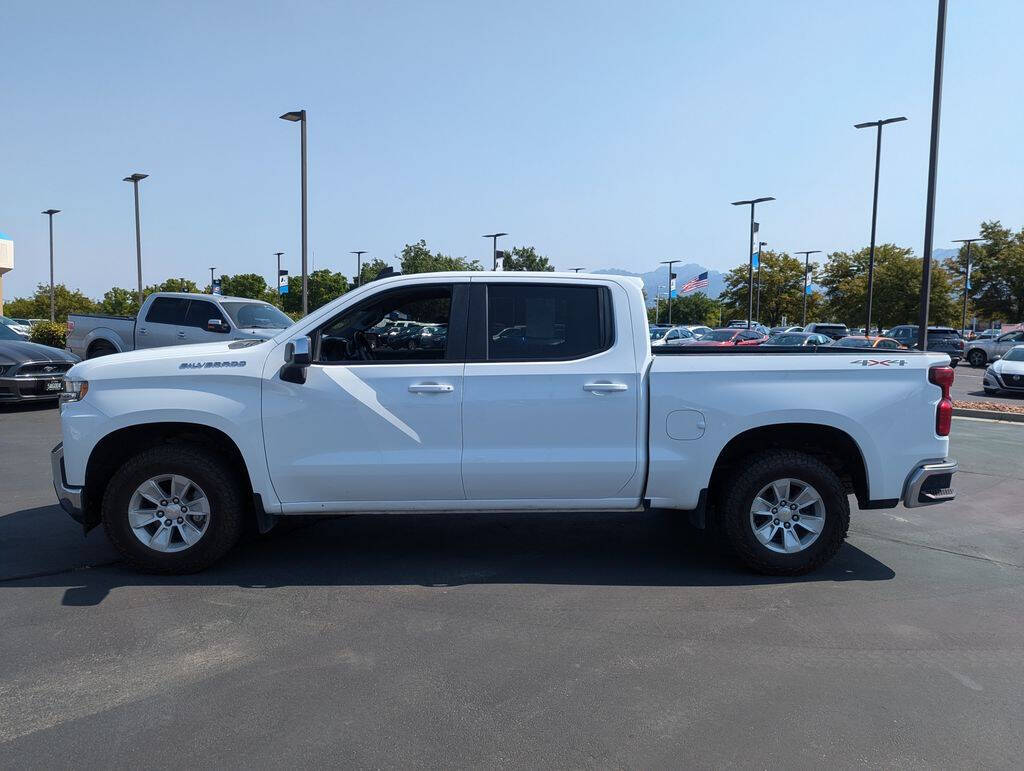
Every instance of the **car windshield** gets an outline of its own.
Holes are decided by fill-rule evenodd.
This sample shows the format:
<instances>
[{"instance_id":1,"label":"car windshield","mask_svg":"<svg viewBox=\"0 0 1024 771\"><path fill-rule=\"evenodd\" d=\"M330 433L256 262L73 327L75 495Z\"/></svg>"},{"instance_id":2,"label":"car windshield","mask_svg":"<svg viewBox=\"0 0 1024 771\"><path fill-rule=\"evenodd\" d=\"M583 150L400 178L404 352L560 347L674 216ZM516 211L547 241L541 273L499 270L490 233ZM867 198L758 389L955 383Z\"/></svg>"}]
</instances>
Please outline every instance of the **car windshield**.
<instances>
[{"instance_id":1,"label":"car windshield","mask_svg":"<svg viewBox=\"0 0 1024 771\"><path fill-rule=\"evenodd\" d=\"M816 324L813 331L826 334L841 334L845 335L849 332L845 325L838 325Z\"/></svg>"},{"instance_id":2,"label":"car windshield","mask_svg":"<svg viewBox=\"0 0 1024 771\"><path fill-rule=\"evenodd\" d=\"M802 346L808 338L806 336L797 334L776 334L768 339L765 344L770 345L798 346Z\"/></svg>"},{"instance_id":3,"label":"car windshield","mask_svg":"<svg viewBox=\"0 0 1024 771\"><path fill-rule=\"evenodd\" d=\"M872 347L872 341L864 337L852 336L850 337L845 337L832 343L833 346L842 347Z\"/></svg>"},{"instance_id":4,"label":"car windshield","mask_svg":"<svg viewBox=\"0 0 1024 771\"><path fill-rule=\"evenodd\" d=\"M0 323L0 339L7 340L13 340L24 341L25 338L6 325Z\"/></svg>"},{"instance_id":5,"label":"car windshield","mask_svg":"<svg viewBox=\"0 0 1024 771\"><path fill-rule=\"evenodd\" d=\"M714 330L704 335L701 339L705 341L722 342L730 341L737 335L736 331L728 329L723 329L719 330Z\"/></svg>"},{"instance_id":6,"label":"car windshield","mask_svg":"<svg viewBox=\"0 0 1024 771\"><path fill-rule=\"evenodd\" d=\"M223 302L222 306L239 328L285 329L293 324L292 320L279 309L269 304L259 303Z\"/></svg>"},{"instance_id":7,"label":"car windshield","mask_svg":"<svg viewBox=\"0 0 1024 771\"><path fill-rule=\"evenodd\" d=\"M1024 361L1024 347L1016 347L1007 352L1003 358L1007 361Z\"/></svg>"}]
</instances>

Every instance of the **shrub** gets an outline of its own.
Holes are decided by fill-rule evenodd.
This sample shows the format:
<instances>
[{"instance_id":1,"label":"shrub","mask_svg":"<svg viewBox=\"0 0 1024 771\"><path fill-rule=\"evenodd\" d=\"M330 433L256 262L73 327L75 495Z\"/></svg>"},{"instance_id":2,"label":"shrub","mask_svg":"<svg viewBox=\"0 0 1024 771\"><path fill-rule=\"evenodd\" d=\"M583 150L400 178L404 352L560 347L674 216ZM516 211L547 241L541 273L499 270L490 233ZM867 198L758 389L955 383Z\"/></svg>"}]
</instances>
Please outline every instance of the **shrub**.
<instances>
[{"instance_id":1,"label":"shrub","mask_svg":"<svg viewBox=\"0 0 1024 771\"><path fill-rule=\"evenodd\" d=\"M32 327L30 334L30 340L33 342L62 349L66 348L66 325L55 322L44 321L36 324Z\"/></svg>"}]
</instances>

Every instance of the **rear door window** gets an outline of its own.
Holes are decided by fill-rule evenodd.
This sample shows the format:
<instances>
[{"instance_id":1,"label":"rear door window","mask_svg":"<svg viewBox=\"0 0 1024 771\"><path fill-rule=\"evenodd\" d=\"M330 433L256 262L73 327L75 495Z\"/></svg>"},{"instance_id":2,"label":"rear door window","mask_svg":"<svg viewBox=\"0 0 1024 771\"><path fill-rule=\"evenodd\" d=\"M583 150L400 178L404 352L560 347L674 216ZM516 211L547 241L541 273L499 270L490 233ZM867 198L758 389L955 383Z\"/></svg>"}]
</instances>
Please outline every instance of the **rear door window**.
<instances>
[{"instance_id":1,"label":"rear door window","mask_svg":"<svg viewBox=\"0 0 1024 771\"><path fill-rule=\"evenodd\" d=\"M184 325L187 307L189 302L188 298L168 297L161 297L155 299L147 312L146 322L178 325Z\"/></svg>"},{"instance_id":2,"label":"rear door window","mask_svg":"<svg viewBox=\"0 0 1024 771\"><path fill-rule=\"evenodd\" d=\"M606 350L612 346L611 301L607 287L525 284L488 284L487 296L487 359L493 361L522 361L563 360L581 358Z\"/></svg>"}]
</instances>

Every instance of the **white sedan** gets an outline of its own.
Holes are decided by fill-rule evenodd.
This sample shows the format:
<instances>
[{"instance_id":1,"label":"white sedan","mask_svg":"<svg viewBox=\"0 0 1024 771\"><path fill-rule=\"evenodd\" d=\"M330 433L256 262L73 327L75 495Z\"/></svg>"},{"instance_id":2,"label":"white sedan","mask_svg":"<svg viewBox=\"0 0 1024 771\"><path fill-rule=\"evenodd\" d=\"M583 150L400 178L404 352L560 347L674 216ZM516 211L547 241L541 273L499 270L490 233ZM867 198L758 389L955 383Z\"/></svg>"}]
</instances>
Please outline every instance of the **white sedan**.
<instances>
[{"instance_id":1,"label":"white sedan","mask_svg":"<svg viewBox=\"0 0 1024 771\"><path fill-rule=\"evenodd\" d=\"M984 375L983 385L984 391L987 395L993 395L1001 391L1021 394L1024 393L1024 345L1016 345L1008 351L1001 357L996 356L996 360L988 367Z\"/></svg>"}]
</instances>

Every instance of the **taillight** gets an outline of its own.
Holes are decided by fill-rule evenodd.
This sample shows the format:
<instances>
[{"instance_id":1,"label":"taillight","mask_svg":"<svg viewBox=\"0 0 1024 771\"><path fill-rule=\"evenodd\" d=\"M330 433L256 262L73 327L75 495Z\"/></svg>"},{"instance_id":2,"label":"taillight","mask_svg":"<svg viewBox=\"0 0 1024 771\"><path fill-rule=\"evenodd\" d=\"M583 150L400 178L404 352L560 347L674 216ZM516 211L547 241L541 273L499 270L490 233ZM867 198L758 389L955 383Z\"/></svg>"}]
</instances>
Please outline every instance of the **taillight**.
<instances>
[{"instance_id":1,"label":"taillight","mask_svg":"<svg viewBox=\"0 0 1024 771\"><path fill-rule=\"evenodd\" d=\"M74 330L75 326L75 322L71 320L67 320L66 323L66 328L67 332L70 332Z\"/></svg>"},{"instance_id":2,"label":"taillight","mask_svg":"<svg viewBox=\"0 0 1024 771\"><path fill-rule=\"evenodd\" d=\"M939 386L942 390L942 396L937 406L936 417L936 434L940 436L948 436L950 432L953 407L950 392L954 379L954 370L946 365L929 368L929 382Z\"/></svg>"}]
</instances>

